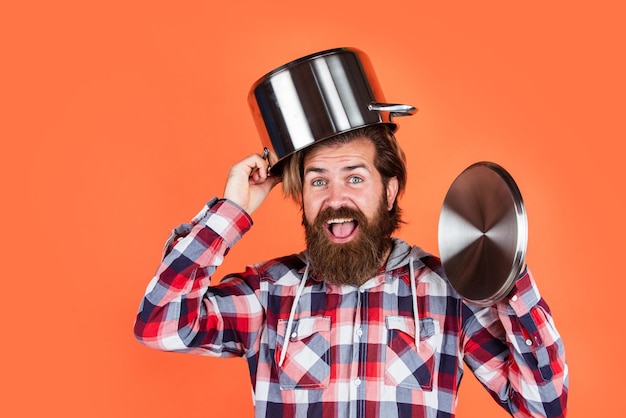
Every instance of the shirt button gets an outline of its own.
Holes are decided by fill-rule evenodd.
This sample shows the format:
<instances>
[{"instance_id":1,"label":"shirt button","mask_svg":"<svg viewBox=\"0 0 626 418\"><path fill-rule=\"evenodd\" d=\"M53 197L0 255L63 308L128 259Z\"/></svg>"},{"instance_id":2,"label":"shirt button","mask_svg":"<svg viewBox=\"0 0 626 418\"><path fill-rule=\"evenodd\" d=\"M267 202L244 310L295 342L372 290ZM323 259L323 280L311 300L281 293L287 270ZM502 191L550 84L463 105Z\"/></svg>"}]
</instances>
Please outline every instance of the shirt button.
<instances>
[{"instance_id":1,"label":"shirt button","mask_svg":"<svg viewBox=\"0 0 626 418\"><path fill-rule=\"evenodd\" d=\"M518 300L518 296L517 295L513 295L511 299L514 303L515 302Z\"/></svg>"},{"instance_id":2,"label":"shirt button","mask_svg":"<svg viewBox=\"0 0 626 418\"><path fill-rule=\"evenodd\" d=\"M359 328L356 333L358 337L361 337L363 333L362 329L360 328Z\"/></svg>"},{"instance_id":3,"label":"shirt button","mask_svg":"<svg viewBox=\"0 0 626 418\"><path fill-rule=\"evenodd\" d=\"M359 289L360 293L364 293L365 291L365 289L363 288L361 288Z\"/></svg>"},{"instance_id":4,"label":"shirt button","mask_svg":"<svg viewBox=\"0 0 626 418\"><path fill-rule=\"evenodd\" d=\"M359 387L361 383L361 379L357 378L354 381L354 385L358 387L358 385Z\"/></svg>"},{"instance_id":5,"label":"shirt button","mask_svg":"<svg viewBox=\"0 0 626 418\"><path fill-rule=\"evenodd\" d=\"M525 343L526 343L527 346L531 346L533 344L531 339L526 339Z\"/></svg>"},{"instance_id":6,"label":"shirt button","mask_svg":"<svg viewBox=\"0 0 626 418\"><path fill-rule=\"evenodd\" d=\"M294 332L290 335L292 336L290 337L295 339L297 336L297 332Z\"/></svg>"}]
</instances>

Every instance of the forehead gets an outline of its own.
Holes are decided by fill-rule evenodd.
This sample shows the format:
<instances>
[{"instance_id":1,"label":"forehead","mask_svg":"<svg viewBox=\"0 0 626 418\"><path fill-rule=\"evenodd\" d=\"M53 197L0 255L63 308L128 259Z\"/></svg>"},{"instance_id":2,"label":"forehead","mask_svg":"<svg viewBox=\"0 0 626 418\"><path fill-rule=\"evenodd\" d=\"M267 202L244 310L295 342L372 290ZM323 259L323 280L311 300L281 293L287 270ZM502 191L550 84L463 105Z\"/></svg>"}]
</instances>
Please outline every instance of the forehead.
<instances>
[{"instance_id":1,"label":"forehead","mask_svg":"<svg viewBox=\"0 0 626 418\"><path fill-rule=\"evenodd\" d=\"M319 145L306 154L304 161L304 170L307 171L307 168L321 166L342 166L348 164L357 163L361 165L373 166L375 157L375 148L371 140L361 137L345 143L337 143L323 144Z\"/></svg>"}]
</instances>

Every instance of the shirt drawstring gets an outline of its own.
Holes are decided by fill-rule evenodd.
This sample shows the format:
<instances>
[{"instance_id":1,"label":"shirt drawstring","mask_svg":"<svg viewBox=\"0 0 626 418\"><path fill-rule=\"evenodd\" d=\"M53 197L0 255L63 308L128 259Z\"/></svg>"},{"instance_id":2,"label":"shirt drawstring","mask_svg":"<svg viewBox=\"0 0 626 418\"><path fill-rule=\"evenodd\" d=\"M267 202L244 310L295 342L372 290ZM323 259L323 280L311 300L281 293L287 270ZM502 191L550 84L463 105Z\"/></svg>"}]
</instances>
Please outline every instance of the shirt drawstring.
<instances>
[{"instance_id":1,"label":"shirt drawstring","mask_svg":"<svg viewBox=\"0 0 626 418\"><path fill-rule=\"evenodd\" d=\"M411 257L409 261L409 267L410 275L409 279L411 287L412 298L413 306L413 311L415 326L415 344L417 352L419 353L420 331L420 326L418 310L417 295L416 282L417 278L415 276L414 271L413 258Z\"/></svg>"},{"instance_id":2,"label":"shirt drawstring","mask_svg":"<svg viewBox=\"0 0 626 418\"><path fill-rule=\"evenodd\" d=\"M291 337L290 337L298 301L302 293L306 283L308 276L309 268L309 264L307 263L303 277L297 289L291 309L286 329L284 338L284 342L281 353L278 366L281 367L284 361L286 355L289 342Z\"/></svg>"},{"instance_id":3,"label":"shirt drawstring","mask_svg":"<svg viewBox=\"0 0 626 418\"><path fill-rule=\"evenodd\" d=\"M309 264L307 264L302 280L297 289L291 309L284 337L284 342L281 353L278 366L281 367L284 361L289 343L298 301L303 291L309 272ZM415 324L415 344L417 352L419 352L420 332L420 327L418 307L417 299L416 278L414 273L413 258L411 257L409 261L409 265L410 275L409 279L411 287L414 320Z\"/></svg>"}]
</instances>

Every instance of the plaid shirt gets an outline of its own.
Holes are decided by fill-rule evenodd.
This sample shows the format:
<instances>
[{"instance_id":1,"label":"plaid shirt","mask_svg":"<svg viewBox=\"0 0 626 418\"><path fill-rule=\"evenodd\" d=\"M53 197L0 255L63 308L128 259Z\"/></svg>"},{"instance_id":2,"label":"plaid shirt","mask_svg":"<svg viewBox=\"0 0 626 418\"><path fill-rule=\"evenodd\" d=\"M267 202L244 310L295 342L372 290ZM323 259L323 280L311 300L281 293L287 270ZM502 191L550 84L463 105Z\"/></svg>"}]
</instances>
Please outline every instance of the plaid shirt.
<instances>
[{"instance_id":1,"label":"plaid shirt","mask_svg":"<svg viewBox=\"0 0 626 418\"><path fill-rule=\"evenodd\" d=\"M438 259L397 239L385 268L361 286L336 286L308 273L306 253L288 256L247 267L243 273L228 275L219 284L211 285L211 277L227 252L252 225L250 217L230 201L213 199L192 221L177 228L166 245L163 261L148 287L135 323L135 335L143 343L158 350L187 352L224 357L239 356L247 359L254 395L255 417L370 417L383 418L406 417L454 417L460 381L465 367L469 367L498 403L513 416L566 416L568 374L562 341L554 326L548 307L541 297L529 272L525 271L506 300L488 308L466 305L446 280Z\"/></svg>"}]
</instances>

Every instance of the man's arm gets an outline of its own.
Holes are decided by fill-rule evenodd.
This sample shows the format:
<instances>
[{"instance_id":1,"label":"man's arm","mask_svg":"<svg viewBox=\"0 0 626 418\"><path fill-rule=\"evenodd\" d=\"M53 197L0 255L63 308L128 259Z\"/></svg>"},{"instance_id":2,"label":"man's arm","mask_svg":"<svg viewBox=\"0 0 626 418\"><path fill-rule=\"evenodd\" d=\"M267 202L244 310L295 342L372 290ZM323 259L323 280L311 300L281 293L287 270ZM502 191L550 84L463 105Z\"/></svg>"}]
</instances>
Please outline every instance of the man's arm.
<instances>
[{"instance_id":1,"label":"man's arm","mask_svg":"<svg viewBox=\"0 0 626 418\"><path fill-rule=\"evenodd\" d=\"M464 306L464 336L465 362L491 394L511 415L518 417L564 417L567 411L568 381L568 371L562 339L556 329L548 306L540 294L530 273L527 269L518 280L512 292L504 300L489 308L480 309Z\"/></svg>"},{"instance_id":2,"label":"man's arm","mask_svg":"<svg viewBox=\"0 0 626 418\"><path fill-rule=\"evenodd\" d=\"M190 223L176 228L165 246L163 260L147 289L137 316L134 329L137 339L152 348L170 351L195 352L218 355L241 355L252 346L265 315L258 299L258 277L251 268L241 275L233 275L219 285L211 286L211 277L229 250L252 225L250 214L257 209L280 179L269 175L266 163L260 155L251 155L233 166L230 171L222 200L212 199Z\"/></svg>"},{"instance_id":3,"label":"man's arm","mask_svg":"<svg viewBox=\"0 0 626 418\"><path fill-rule=\"evenodd\" d=\"M183 225L175 230L165 249L165 256L154 277L148 286L136 319L134 330L137 339L149 347L161 350L189 352L218 355L240 355L251 346L263 320L263 312L257 297L258 279L251 269L223 284L211 286L211 277L228 251L252 225L250 217L232 202L214 199L205 207L205 211L193 220L191 224Z\"/></svg>"}]
</instances>

